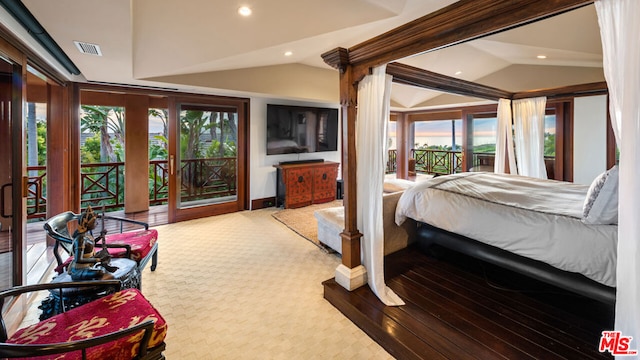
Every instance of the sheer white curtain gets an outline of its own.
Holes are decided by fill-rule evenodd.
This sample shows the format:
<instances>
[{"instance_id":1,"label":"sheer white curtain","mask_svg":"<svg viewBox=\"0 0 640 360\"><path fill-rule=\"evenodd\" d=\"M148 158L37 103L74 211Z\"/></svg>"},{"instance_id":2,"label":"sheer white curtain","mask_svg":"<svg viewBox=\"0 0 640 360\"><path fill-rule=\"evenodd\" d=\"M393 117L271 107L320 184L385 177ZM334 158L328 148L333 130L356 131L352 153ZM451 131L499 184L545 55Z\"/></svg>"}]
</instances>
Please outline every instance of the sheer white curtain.
<instances>
[{"instance_id":1,"label":"sheer white curtain","mask_svg":"<svg viewBox=\"0 0 640 360\"><path fill-rule=\"evenodd\" d=\"M544 122L546 102L546 97L539 97L537 98L515 100L512 102L513 108L513 116L515 128L515 149L518 172L519 175L527 176L544 179L547 179L546 168L544 162Z\"/></svg>"},{"instance_id":2,"label":"sheer white curtain","mask_svg":"<svg viewBox=\"0 0 640 360\"><path fill-rule=\"evenodd\" d=\"M512 116L511 103L510 99L499 99L497 113L497 122L496 145L494 167L494 173L506 173L506 161L508 158L509 164L509 169L511 174L517 174L517 170L516 165L513 141Z\"/></svg>"},{"instance_id":3,"label":"sheer white curtain","mask_svg":"<svg viewBox=\"0 0 640 360\"><path fill-rule=\"evenodd\" d=\"M386 159L385 143L390 103L391 76L386 75L386 65L374 68L372 74L365 77L359 84L357 104L356 131L357 177L357 225L363 235L362 242L362 262L367 271L369 286L385 305L404 305L403 301L390 289L385 285L383 264L384 254L384 238L382 209L382 198Z\"/></svg>"},{"instance_id":4,"label":"sheer white curtain","mask_svg":"<svg viewBox=\"0 0 640 360\"><path fill-rule=\"evenodd\" d=\"M602 42L604 72L609 90L610 112L613 128L620 151L619 172L618 246L617 257L617 292L615 330L621 331L622 335L634 337L629 348L640 351L640 240L640 172L640 21L640 0L596 0L595 4L597 12Z\"/></svg>"}]
</instances>

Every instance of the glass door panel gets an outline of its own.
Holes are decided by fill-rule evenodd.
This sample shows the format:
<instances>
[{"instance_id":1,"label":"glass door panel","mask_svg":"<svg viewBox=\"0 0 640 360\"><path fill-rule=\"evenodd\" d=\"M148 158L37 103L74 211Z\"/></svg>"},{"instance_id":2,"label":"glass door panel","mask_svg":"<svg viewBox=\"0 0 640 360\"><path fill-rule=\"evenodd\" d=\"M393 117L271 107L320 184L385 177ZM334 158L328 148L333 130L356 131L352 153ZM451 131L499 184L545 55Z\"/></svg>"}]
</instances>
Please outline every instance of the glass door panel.
<instances>
[{"instance_id":1,"label":"glass door panel","mask_svg":"<svg viewBox=\"0 0 640 360\"><path fill-rule=\"evenodd\" d=\"M25 133L27 155L24 159L28 177L27 188L27 230L26 234L27 252L27 284L34 284L40 282L45 275L45 270L40 268L41 259L45 257L47 249L46 237L43 233L42 223L46 220L47 212L47 122L48 86L46 76L28 64L27 69L27 91Z\"/></svg>"},{"instance_id":2,"label":"glass door panel","mask_svg":"<svg viewBox=\"0 0 640 360\"><path fill-rule=\"evenodd\" d=\"M116 211L124 208L124 191L125 187L124 174L125 148L125 108L121 106L109 106L81 104L81 129L80 151L81 159L81 208L85 209L89 205L95 208L105 209L107 211Z\"/></svg>"},{"instance_id":3,"label":"glass door panel","mask_svg":"<svg viewBox=\"0 0 640 360\"><path fill-rule=\"evenodd\" d=\"M496 144L497 128L497 117L494 116L473 117L472 130L473 128L472 137L473 160L471 166L470 171L484 171L493 172L494 170Z\"/></svg>"},{"instance_id":4,"label":"glass door panel","mask_svg":"<svg viewBox=\"0 0 640 360\"><path fill-rule=\"evenodd\" d=\"M148 151L149 157L149 205L152 206L166 205L168 201L169 190L169 173L168 154L169 148L168 137L168 125L169 111L165 108L149 108L148 112L149 128L149 147Z\"/></svg>"},{"instance_id":5,"label":"glass door panel","mask_svg":"<svg viewBox=\"0 0 640 360\"><path fill-rule=\"evenodd\" d=\"M545 166L547 173L547 177L550 179L555 179L556 177L555 171L556 157L556 116L554 110L556 109L551 110L547 109L544 122L544 158Z\"/></svg>"},{"instance_id":6,"label":"glass door panel","mask_svg":"<svg viewBox=\"0 0 640 360\"><path fill-rule=\"evenodd\" d=\"M436 174L450 174L461 171L462 155L461 149L462 139L462 120L458 119L440 120L416 121L413 125L413 140L414 148L411 149L410 171L413 166L411 162L415 161L415 169L416 173Z\"/></svg>"},{"instance_id":7,"label":"glass door panel","mask_svg":"<svg viewBox=\"0 0 640 360\"><path fill-rule=\"evenodd\" d=\"M235 203L238 199L237 189L238 169L238 110L234 107L180 104L178 110L180 121L180 131L178 139L178 155L180 191L177 206L178 210L211 205L229 203Z\"/></svg>"},{"instance_id":8,"label":"glass door panel","mask_svg":"<svg viewBox=\"0 0 640 360\"><path fill-rule=\"evenodd\" d=\"M15 243L12 230L13 222L12 211L12 198L13 182L11 174L13 173L12 167L13 149L11 137L12 129L11 109L13 88L12 83L13 65L2 58L0 52L0 192L0 290L8 288L14 285L14 252L20 249L15 249Z\"/></svg>"}]
</instances>

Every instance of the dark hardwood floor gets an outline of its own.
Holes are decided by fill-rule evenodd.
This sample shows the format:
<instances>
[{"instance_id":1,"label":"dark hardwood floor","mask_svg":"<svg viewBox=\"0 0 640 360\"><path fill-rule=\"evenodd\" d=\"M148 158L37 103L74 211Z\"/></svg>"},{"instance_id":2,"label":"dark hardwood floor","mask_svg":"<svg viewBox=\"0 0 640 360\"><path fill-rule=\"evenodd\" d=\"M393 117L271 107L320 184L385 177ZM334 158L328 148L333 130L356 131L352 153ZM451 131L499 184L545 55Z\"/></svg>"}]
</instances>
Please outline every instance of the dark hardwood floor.
<instances>
[{"instance_id":1,"label":"dark hardwood floor","mask_svg":"<svg viewBox=\"0 0 640 360\"><path fill-rule=\"evenodd\" d=\"M407 304L399 307L385 307L366 285L350 293L331 279L323 282L325 298L398 359L612 359L610 355L598 352L601 331L613 329L614 306L581 297L468 257L445 250L438 259L422 254L416 249L410 248L386 257L385 262L386 282Z\"/></svg>"}]
</instances>

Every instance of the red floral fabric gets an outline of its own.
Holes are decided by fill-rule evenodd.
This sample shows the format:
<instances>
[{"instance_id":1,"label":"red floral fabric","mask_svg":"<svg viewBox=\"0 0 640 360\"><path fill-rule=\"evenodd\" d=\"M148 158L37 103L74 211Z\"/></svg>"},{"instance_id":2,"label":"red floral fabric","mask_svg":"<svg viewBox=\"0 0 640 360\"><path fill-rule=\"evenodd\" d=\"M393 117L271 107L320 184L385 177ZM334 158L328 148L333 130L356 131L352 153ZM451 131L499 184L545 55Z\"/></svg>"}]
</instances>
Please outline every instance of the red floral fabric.
<instances>
[{"instance_id":1,"label":"red floral fabric","mask_svg":"<svg viewBox=\"0 0 640 360\"><path fill-rule=\"evenodd\" d=\"M158 233L156 229L151 229L147 230L142 230L126 232L108 235L105 238L107 244L127 244L131 246L131 251L132 259L138 261L148 255L150 251L157 241ZM114 257L124 257L126 253L126 249L122 248L109 248L108 251Z\"/></svg>"},{"instance_id":2,"label":"red floral fabric","mask_svg":"<svg viewBox=\"0 0 640 360\"><path fill-rule=\"evenodd\" d=\"M154 330L147 348L158 346L164 341L167 331L167 323L158 312L137 289L126 289L52 317L33 325L20 329L5 342L17 344L43 344L64 343L104 335L128 328L148 320L154 320ZM110 359L117 360L134 358L138 354L140 340L143 335L143 331L87 350L87 359ZM32 359L54 359L59 360L77 359L81 357L80 351L48 356L40 356Z\"/></svg>"}]
</instances>

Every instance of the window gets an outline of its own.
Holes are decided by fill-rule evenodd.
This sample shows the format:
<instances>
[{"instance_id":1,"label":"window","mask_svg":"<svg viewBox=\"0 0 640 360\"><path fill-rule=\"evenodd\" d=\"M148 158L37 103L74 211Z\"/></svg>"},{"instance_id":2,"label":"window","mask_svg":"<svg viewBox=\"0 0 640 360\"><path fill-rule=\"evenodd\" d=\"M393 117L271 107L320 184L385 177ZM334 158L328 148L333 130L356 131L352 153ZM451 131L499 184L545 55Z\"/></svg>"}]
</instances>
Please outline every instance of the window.
<instances>
[{"instance_id":1,"label":"window","mask_svg":"<svg viewBox=\"0 0 640 360\"><path fill-rule=\"evenodd\" d=\"M438 174L449 174L461 171L462 155L462 119L450 119L448 120L439 120L415 121L412 125L413 140L412 142L413 146L410 158L415 159L415 170L417 173Z\"/></svg>"}]
</instances>

